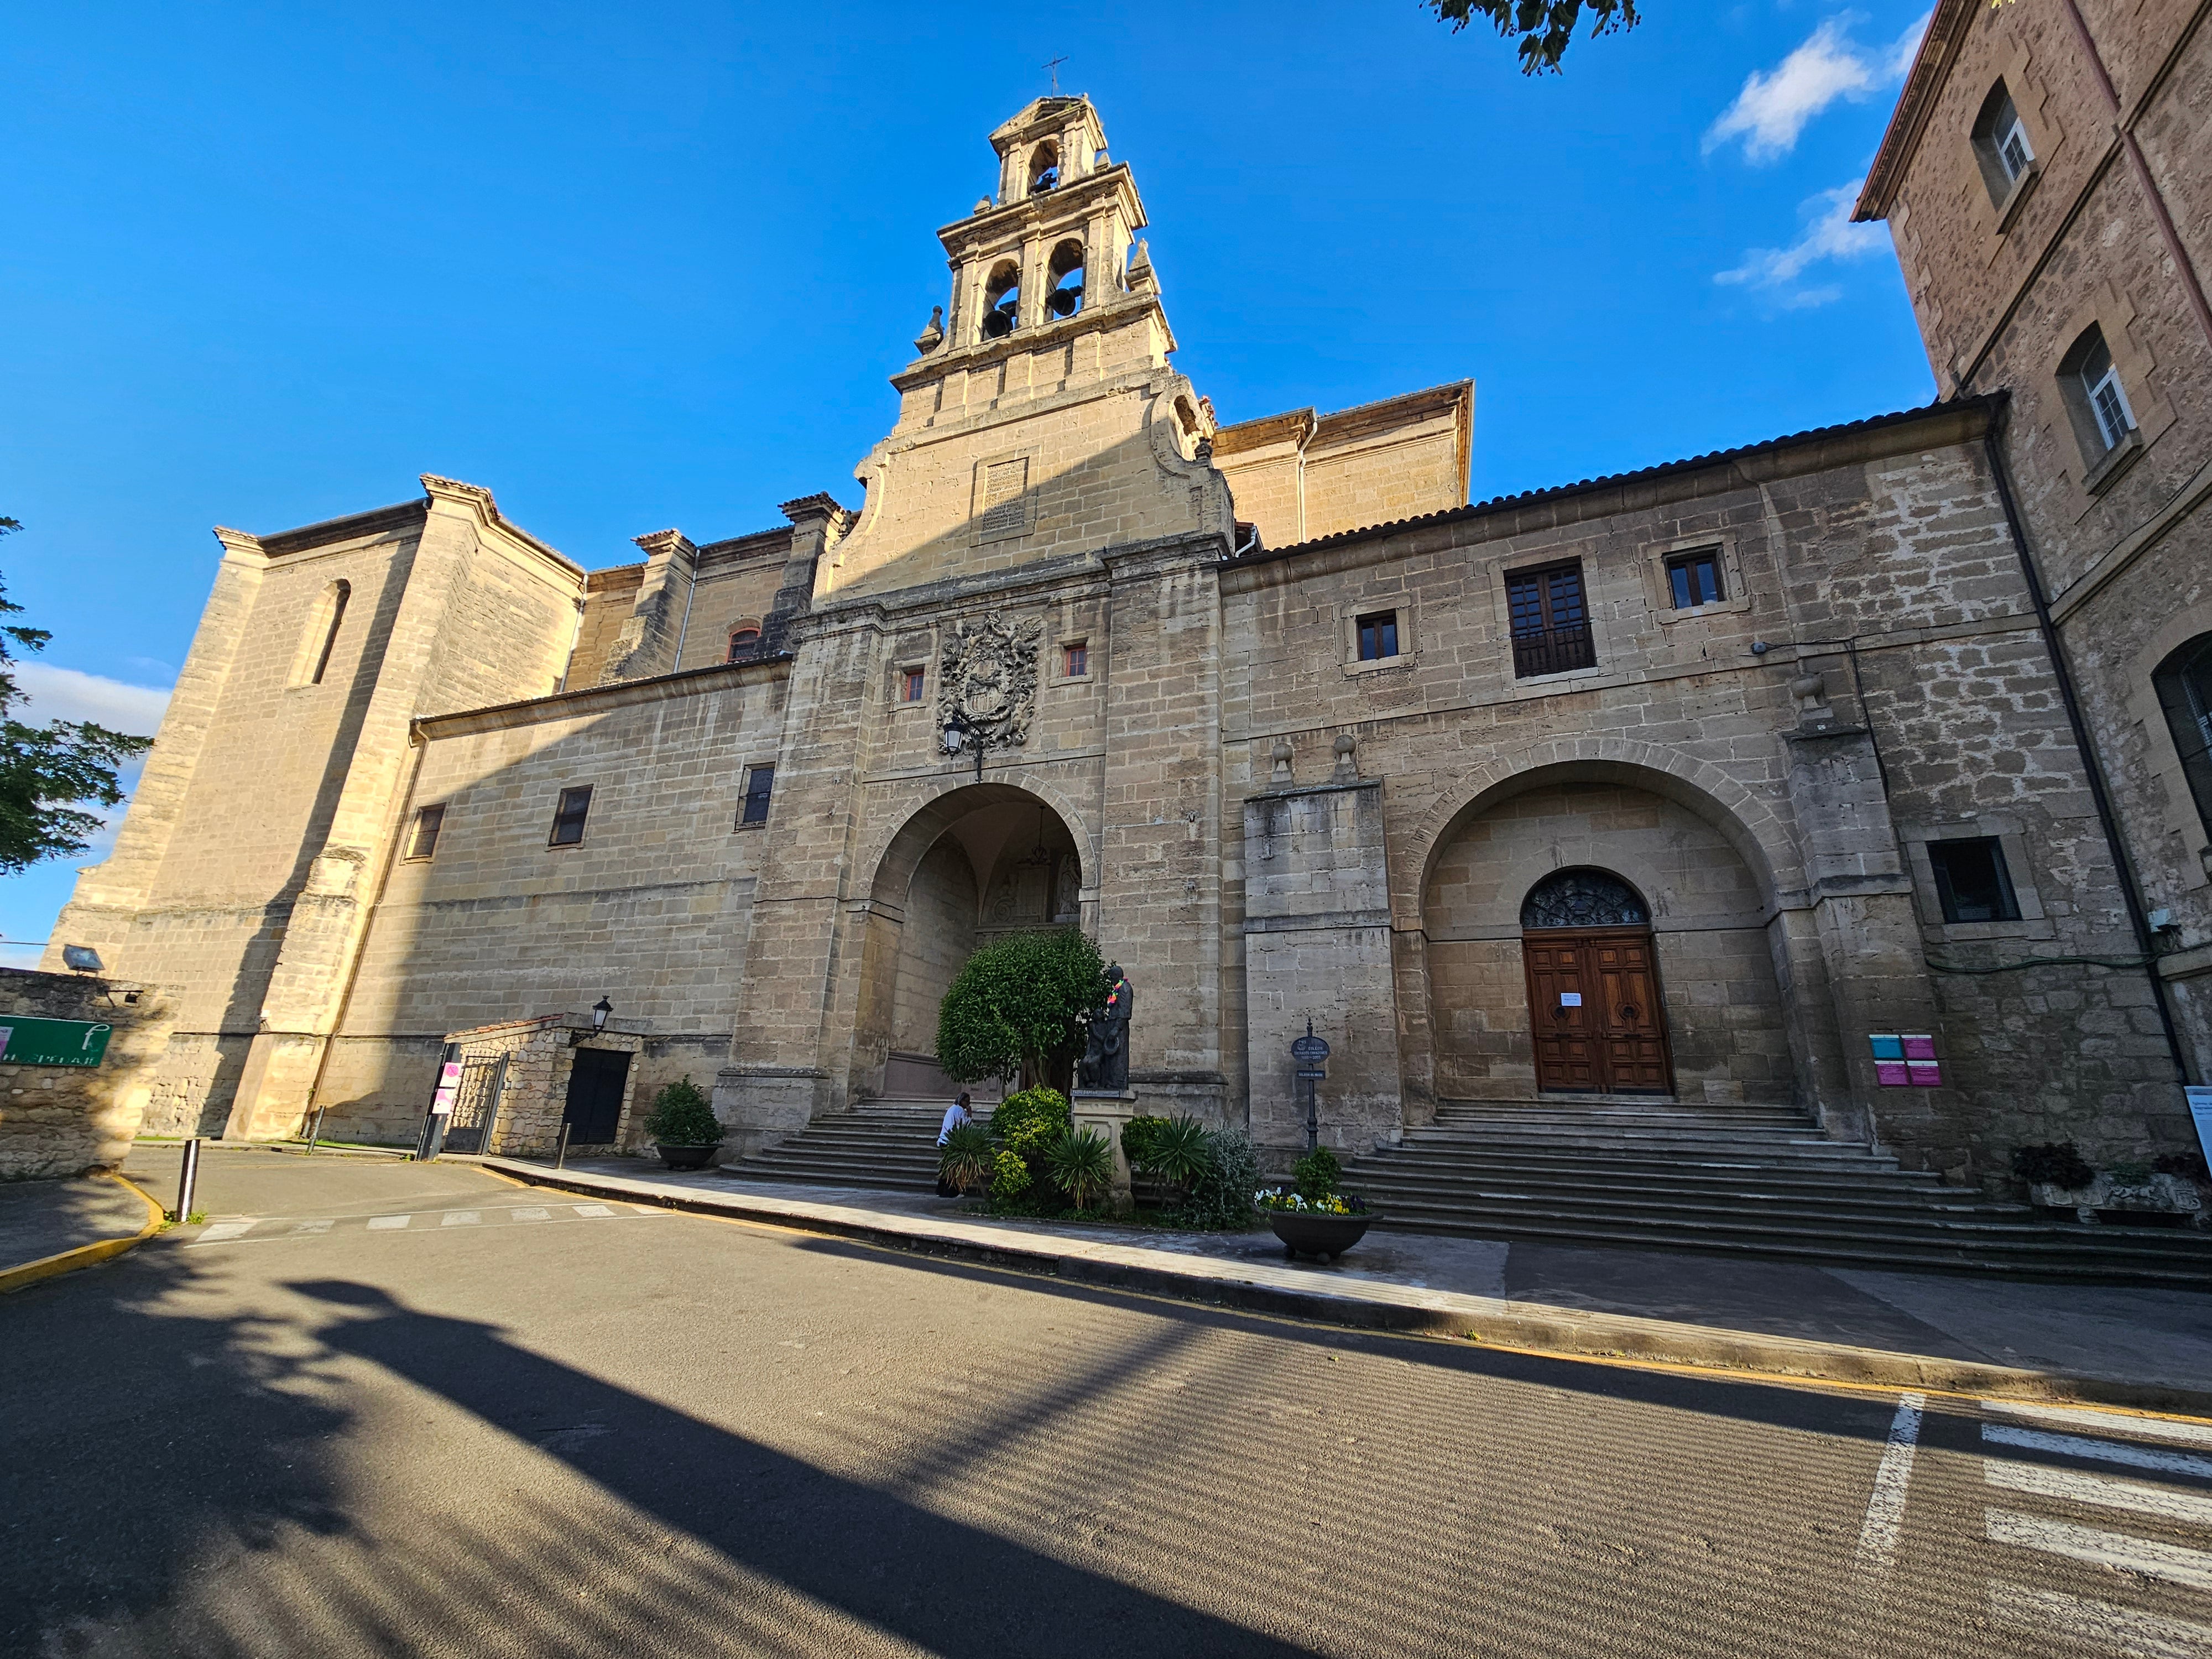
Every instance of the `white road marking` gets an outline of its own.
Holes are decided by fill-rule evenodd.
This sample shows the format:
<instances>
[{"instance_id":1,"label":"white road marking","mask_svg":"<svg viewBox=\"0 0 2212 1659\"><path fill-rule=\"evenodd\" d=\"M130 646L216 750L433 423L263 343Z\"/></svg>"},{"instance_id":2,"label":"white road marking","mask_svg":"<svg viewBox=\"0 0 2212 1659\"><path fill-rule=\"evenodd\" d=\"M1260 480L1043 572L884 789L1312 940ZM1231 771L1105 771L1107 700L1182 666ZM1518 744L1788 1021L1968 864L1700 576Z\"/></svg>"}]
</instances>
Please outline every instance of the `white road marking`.
<instances>
[{"instance_id":1,"label":"white road marking","mask_svg":"<svg viewBox=\"0 0 2212 1659\"><path fill-rule=\"evenodd\" d=\"M2019 1546L2080 1560L2096 1566L2154 1577L2191 1589L2212 1589L2212 1553L1995 1509L1985 1511L1986 1535L1990 1542Z\"/></svg>"},{"instance_id":2,"label":"white road marking","mask_svg":"<svg viewBox=\"0 0 2212 1659\"><path fill-rule=\"evenodd\" d=\"M1990 1486L2065 1501L2123 1509L2180 1523L2212 1526L2212 1495L2081 1472L1993 1459L1984 1459L1984 1479Z\"/></svg>"},{"instance_id":3,"label":"white road marking","mask_svg":"<svg viewBox=\"0 0 2212 1659\"><path fill-rule=\"evenodd\" d=\"M1984 1399L1981 1403L1987 1411L2064 1427L2076 1428L2106 1434L2124 1433L2176 1444L2212 1446L2212 1424L2170 1421L2102 1411Z\"/></svg>"},{"instance_id":4,"label":"white road marking","mask_svg":"<svg viewBox=\"0 0 2212 1659\"><path fill-rule=\"evenodd\" d=\"M197 1242L201 1243L215 1242L235 1237L246 1232L257 1223L252 1220L218 1222L206 1226Z\"/></svg>"},{"instance_id":5,"label":"white road marking","mask_svg":"<svg viewBox=\"0 0 2212 1659\"><path fill-rule=\"evenodd\" d=\"M388 1230L406 1228L413 1218L407 1214L378 1216L370 1218L368 1223L368 1230Z\"/></svg>"},{"instance_id":6,"label":"white road marking","mask_svg":"<svg viewBox=\"0 0 2212 1659\"><path fill-rule=\"evenodd\" d=\"M2093 1440L2079 1437L1984 1423L1980 1432L1984 1442L2027 1449L2112 1462L2125 1466L2212 1480L2212 1459L2183 1453L2165 1451L2121 1443Z\"/></svg>"},{"instance_id":7,"label":"white road marking","mask_svg":"<svg viewBox=\"0 0 2212 1659\"><path fill-rule=\"evenodd\" d=\"M550 1219L550 1209L543 1207L521 1207L512 1211L513 1218L516 1222L544 1222Z\"/></svg>"},{"instance_id":8,"label":"white road marking","mask_svg":"<svg viewBox=\"0 0 2212 1659\"><path fill-rule=\"evenodd\" d=\"M2135 1659L2212 1659L2212 1626L2135 1611L2098 1601L1997 1581L1989 1586L1989 1606L1993 1615L2005 1622L2048 1634L2053 1633Z\"/></svg>"},{"instance_id":9,"label":"white road marking","mask_svg":"<svg viewBox=\"0 0 2212 1659\"><path fill-rule=\"evenodd\" d=\"M482 1218L481 1212L471 1210L446 1212L442 1216L441 1224L444 1226L469 1225L481 1224Z\"/></svg>"},{"instance_id":10,"label":"white road marking","mask_svg":"<svg viewBox=\"0 0 2212 1659\"><path fill-rule=\"evenodd\" d=\"M334 1219L312 1219L300 1222L294 1226L293 1232L296 1235L318 1235L330 1231L334 1224Z\"/></svg>"},{"instance_id":11,"label":"white road marking","mask_svg":"<svg viewBox=\"0 0 2212 1659\"><path fill-rule=\"evenodd\" d=\"M579 1215L593 1218L614 1217L615 1212L607 1206L596 1204L578 1204L571 1206Z\"/></svg>"},{"instance_id":12,"label":"white road marking","mask_svg":"<svg viewBox=\"0 0 2212 1659\"><path fill-rule=\"evenodd\" d=\"M1902 1394L1875 1475L1858 1543L1855 1565L1863 1572L1886 1573L1893 1564L1926 1396L1923 1392Z\"/></svg>"}]
</instances>

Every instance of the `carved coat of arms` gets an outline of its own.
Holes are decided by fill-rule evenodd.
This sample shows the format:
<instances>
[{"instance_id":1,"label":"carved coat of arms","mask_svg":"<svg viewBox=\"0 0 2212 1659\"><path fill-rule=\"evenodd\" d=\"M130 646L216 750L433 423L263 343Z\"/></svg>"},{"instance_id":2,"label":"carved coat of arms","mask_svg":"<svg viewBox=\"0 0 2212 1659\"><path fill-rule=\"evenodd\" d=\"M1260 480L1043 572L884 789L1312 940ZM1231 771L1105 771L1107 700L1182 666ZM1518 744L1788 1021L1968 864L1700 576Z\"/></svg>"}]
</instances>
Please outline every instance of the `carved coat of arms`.
<instances>
[{"instance_id":1,"label":"carved coat of arms","mask_svg":"<svg viewBox=\"0 0 2212 1659\"><path fill-rule=\"evenodd\" d=\"M945 632L940 661L939 709L940 728L963 726L972 741L992 748L1024 744L1034 716L1038 678L1037 652L1043 623L1036 618L1015 623L994 614L955 623Z\"/></svg>"}]
</instances>

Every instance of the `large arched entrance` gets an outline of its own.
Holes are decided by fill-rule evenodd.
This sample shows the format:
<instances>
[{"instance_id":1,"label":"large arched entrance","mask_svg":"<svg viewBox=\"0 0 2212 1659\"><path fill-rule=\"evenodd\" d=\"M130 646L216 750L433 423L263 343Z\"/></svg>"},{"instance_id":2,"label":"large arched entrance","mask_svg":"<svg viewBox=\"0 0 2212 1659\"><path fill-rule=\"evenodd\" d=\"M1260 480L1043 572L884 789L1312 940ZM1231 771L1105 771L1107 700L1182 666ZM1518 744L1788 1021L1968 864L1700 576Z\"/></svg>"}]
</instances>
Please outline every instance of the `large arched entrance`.
<instances>
[{"instance_id":1,"label":"large arched entrance","mask_svg":"<svg viewBox=\"0 0 2212 1659\"><path fill-rule=\"evenodd\" d=\"M1532 886L1521 906L1523 960L1529 996L1532 1040L1538 1091L1672 1095L1674 1085L1649 908L1629 884L1611 872L1580 866L1555 872Z\"/></svg>"},{"instance_id":2,"label":"large arched entrance","mask_svg":"<svg viewBox=\"0 0 2212 1659\"><path fill-rule=\"evenodd\" d=\"M995 939L1024 931L1080 924L1083 859L1075 837L1059 813L1039 798L1008 786L985 785L957 790L915 814L886 848L874 882L853 1077L855 1094L888 1098L941 1098L956 1087L939 1069L935 1055L938 1011L945 988L975 951Z\"/></svg>"}]
</instances>

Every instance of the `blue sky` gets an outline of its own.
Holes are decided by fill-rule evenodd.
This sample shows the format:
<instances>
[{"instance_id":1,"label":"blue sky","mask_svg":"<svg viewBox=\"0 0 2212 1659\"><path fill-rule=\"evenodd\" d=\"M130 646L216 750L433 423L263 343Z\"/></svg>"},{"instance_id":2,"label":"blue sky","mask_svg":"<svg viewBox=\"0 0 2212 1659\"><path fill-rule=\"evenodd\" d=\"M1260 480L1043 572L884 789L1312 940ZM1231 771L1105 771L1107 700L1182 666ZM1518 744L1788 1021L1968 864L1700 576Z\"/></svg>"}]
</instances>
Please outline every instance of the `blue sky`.
<instances>
[{"instance_id":1,"label":"blue sky","mask_svg":"<svg viewBox=\"0 0 2212 1659\"><path fill-rule=\"evenodd\" d=\"M1326 410L1470 375L1478 382L1474 496L1536 488L1923 402L1934 390L1885 232L1842 221L1880 137L1925 3L1700 5L1653 0L1639 29L1574 45L1563 76L1522 78L1507 41L1444 29L1417 0L932 10L895 5L247 5L210 3L17 8L10 18L0 118L0 307L9 395L0 400L0 512L27 525L0 545L9 589L57 639L24 679L34 718L94 716L151 729L213 578L216 522L265 532L408 498L423 471L489 485L511 518L592 568L629 561L631 536L674 525L700 541L776 525L775 502L823 488L856 505L852 468L893 419L892 373L947 283L934 234L994 184L987 132L1046 87L1044 59L1100 106L1114 156L1134 167L1182 368L1229 422L1310 404ZM0 935L40 939L94 851L0 883Z\"/></svg>"}]
</instances>

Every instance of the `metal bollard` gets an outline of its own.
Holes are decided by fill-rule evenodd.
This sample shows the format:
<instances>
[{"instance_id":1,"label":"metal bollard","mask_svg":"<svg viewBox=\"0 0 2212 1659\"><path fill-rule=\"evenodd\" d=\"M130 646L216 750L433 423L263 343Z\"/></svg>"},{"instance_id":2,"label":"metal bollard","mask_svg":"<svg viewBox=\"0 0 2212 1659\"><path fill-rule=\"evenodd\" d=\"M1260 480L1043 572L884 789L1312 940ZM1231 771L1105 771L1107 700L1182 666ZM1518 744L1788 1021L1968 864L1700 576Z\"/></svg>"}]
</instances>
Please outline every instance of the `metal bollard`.
<instances>
[{"instance_id":1,"label":"metal bollard","mask_svg":"<svg viewBox=\"0 0 2212 1659\"><path fill-rule=\"evenodd\" d=\"M571 1125L564 1121L562 1126L554 1167L557 1170L565 1168L565 1158L570 1139Z\"/></svg>"},{"instance_id":2,"label":"metal bollard","mask_svg":"<svg viewBox=\"0 0 2212 1659\"><path fill-rule=\"evenodd\" d=\"M326 1107L319 1104L307 1148L307 1155L312 1156L315 1151L319 1141Z\"/></svg>"},{"instance_id":3,"label":"metal bollard","mask_svg":"<svg viewBox=\"0 0 2212 1659\"><path fill-rule=\"evenodd\" d=\"M180 1224L185 1223L192 1212L202 1141L198 1137L186 1140L180 1170L178 1203L174 1218Z\"/></svg>"}]
</instances>

